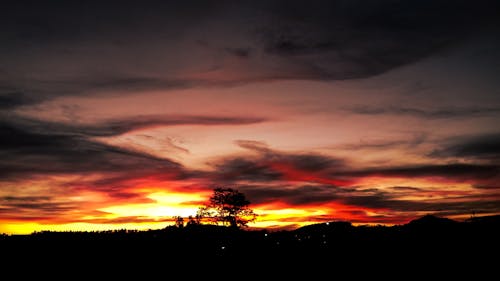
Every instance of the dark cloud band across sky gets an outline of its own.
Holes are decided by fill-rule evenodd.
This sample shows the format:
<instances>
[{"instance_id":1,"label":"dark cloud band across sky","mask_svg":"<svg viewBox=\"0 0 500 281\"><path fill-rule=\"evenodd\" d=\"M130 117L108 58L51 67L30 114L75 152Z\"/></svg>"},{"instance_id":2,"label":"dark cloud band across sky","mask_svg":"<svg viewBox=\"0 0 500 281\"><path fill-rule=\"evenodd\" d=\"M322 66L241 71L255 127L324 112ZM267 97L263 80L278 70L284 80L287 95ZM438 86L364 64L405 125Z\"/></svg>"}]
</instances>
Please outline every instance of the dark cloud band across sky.
<instances>
[{"instance_id":1,"label":"dark cloud band across sky","mask_svg":"<svg viewBox=\"0 0 500 281\"><path fill-rule=\"evenodd\" d=\"M2 106L17 106L59 96L145 89L168 89L282 79L342 80L370 77L419 60L460 43L468 37L485 28L494 28L498 22L498 3L494 1L478 1L473 4L468 1L381 1L374 3L359 1L252 1L236 5L230 1L189 1L181 3L154 1L150 4L127 1L72 3L20 1L5 5L1 16L3 40L0 55L3 62L0 84ZM232 78L221 77L225 71L232 72Z\"/></svg>"}]
</instances>

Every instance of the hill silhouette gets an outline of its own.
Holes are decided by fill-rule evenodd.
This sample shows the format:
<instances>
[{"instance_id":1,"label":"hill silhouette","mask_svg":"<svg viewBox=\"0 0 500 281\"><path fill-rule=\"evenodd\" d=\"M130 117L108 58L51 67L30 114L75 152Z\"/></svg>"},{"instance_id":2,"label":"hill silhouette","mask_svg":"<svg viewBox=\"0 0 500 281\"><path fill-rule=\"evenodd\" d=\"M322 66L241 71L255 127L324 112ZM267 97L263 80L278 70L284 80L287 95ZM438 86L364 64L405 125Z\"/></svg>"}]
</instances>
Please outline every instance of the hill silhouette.
<instances>
[{"instance_id":1,"label":"hill silhouette","mask_svg":"<svg viewBox=\"0 0 500 281\"><path fill-rule=\"evenodd\" d=\"M413 220L408 223L409 226L426 227L447 227L455 224L458 222L451 219L430 215L426 215L422 217L414 220Z\"/></svg>"},{"instance_id":2,"label":"hill silhouette","mask_svg":"<svg viewBox=\"0 0 500 281\"><path fill-rule=\"evenodd\" d=\"M160 230L138 231L127 230L94 232L39 232L28 235L0 235L0 245L3 255L15 260L21 260L29 256L50 258L62 263L90 256L93 263L104 264L110 260L117 260L122 263L158 264L164 262L166 258L170 264L179 263L198 259L202 264L250 262L256 257L259 264L270 264L278 261L309 264L313 263L356 264L367 265L393 263L406 267L405 261L418 260L435 265L449 262L469 266L473 264L487 264L492 262L485 253L498 253L500 232L500 216L478 217L461 222L433 216L425 216L403 225L387 226L353 226L350 222L336 221L310 225L289 231L246 230L210 225L191 225L183 227L170 226Z\"/></svg>"}]
</instances>

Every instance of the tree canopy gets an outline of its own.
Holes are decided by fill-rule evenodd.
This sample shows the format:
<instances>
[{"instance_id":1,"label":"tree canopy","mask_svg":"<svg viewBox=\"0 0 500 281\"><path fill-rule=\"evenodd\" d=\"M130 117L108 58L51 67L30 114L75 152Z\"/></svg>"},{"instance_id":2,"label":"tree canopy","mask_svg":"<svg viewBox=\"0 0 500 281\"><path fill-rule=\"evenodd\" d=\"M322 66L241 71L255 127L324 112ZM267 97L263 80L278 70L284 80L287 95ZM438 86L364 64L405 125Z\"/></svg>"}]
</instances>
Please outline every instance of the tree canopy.
<instances>
[{"instance_id":1,"label":"tree canopy","mask_svg":"<svg viewBox=\"0 0 500 281\"><path fill-rule=\"evenodd\" d=\"M257 215L249 208L250 202L246 198L244 194L231 188L215 188L208 202L205 206L199 208L197 216L216 224L222 223L222 224L237 228L244 226L255 220Z\"/></svg>"}]
</instances>

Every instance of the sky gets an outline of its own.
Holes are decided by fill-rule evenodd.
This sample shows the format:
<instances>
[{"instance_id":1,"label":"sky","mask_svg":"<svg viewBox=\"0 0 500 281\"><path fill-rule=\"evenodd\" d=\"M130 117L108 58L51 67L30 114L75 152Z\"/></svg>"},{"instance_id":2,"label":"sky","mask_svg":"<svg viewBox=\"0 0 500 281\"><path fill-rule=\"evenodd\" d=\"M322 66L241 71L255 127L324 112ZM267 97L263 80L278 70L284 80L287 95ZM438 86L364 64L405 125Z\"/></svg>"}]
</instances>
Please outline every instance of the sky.
<instances>
[{"instance_id":1,"label":"sky","mask_svg":"<svg viewBox=\"0 0 500 281\"><path fill-rule=\"evenodd\" d=\"M401 224L427 214L463 219L475 216L500 214L500 33L500 4L496 1L392 0L370 1L122 1L6 1L0 14L0 233L27 233L44 230L158 229L173 224L173 217L194 215L217 187L234 188L245 194L259 218L250 227L290 229L317 222L345 220L360 224Z\"/></svg>"}]
</instances>

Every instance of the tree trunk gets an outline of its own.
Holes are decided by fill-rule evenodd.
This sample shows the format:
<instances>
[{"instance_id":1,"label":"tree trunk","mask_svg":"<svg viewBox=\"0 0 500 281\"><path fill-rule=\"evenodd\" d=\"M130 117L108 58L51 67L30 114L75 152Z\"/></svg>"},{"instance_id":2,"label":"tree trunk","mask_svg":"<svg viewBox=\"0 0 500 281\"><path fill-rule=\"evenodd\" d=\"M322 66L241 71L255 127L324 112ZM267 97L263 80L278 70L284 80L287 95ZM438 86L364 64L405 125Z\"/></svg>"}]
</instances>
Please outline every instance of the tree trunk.
<instances>
[{"instance_id":1,"label":"tree trunk","mask_svg":"<svg viewBox=\"0 0 500 281\"><path fill-rule=\"evenodd\" d=\"M229 217L230 227L233 228L238 228L237 222L236 221L236 217L232 216Z\"/></svg>"}]
</instances>

